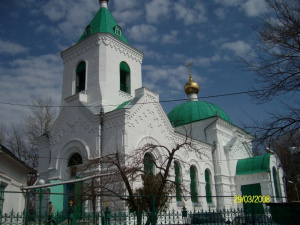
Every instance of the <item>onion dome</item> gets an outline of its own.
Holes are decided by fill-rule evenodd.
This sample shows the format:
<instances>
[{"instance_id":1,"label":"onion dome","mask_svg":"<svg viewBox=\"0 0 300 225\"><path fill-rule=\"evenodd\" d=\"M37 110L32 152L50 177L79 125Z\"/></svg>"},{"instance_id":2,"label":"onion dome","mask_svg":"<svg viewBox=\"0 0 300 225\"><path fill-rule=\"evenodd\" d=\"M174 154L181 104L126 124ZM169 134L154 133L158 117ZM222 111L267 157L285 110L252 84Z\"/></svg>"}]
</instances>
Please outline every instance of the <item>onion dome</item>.
<instances>
[{"instance_id":1,"label":"onion dome","mask_svg":"<svg viewBox=\"0 0 300 225\"><path fill-rule=\"evenodd\" d=\"M192 76L190 76L189 81L185 84L184 88L185 92L187 95L194 94L198 94L200 89L200 88L197 82L193 81Z\"/></svg>"},{"instance_id":2,"label":"onion dome","mask_svg":"<svg viewBox=\"0 0 300 225\"><path fill-rule=\"evenodd\" d=\"M197 82L193 81L191 71L191 67L192 63L188 63L187 66L189 69L190 76L189 81L185 84L184 89L186 94L188 95L189 101L181 104L172 109L168 115L167 115L172 125L175 127L183 125L188 124L202 120L208 119L213 117L217 117L221 118L229 123L232 123L228 115L219 107L211 103L203 101L198 101L197 95L200 89Z\"/></svg>"},{"instance_id":3,"label":"onion dome","mask_svg":"<svg viewBox=\"0 0 300 225\"><path fill-rule=\"evenodd\" d=\"M228 115L219 107L211 103L203 101L189 101L181 104L172 109L170 113L169 112L168 117L172 125L175 127L206 119L218 116L219 117L226 121L230 123L232 123Z\"/></svg>"}]
</instances>

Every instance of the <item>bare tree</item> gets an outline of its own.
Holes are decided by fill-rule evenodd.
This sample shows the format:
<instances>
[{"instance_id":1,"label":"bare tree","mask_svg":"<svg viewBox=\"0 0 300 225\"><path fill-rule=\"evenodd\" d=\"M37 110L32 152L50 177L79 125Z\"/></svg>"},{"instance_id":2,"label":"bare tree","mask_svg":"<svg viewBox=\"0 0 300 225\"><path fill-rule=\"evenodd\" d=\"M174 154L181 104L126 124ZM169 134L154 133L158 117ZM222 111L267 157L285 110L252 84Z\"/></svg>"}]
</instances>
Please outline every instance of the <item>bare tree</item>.
<instances>
[{"instance_id":1,"label":"bare tree","mask_svg":"<svg viewBox=\"0 0 300 225\"><path fill-rule=\"evenodd\" d=\"M55 120L56 116L56 111L53 105L52 99L48 98L44 100L40 98L34 98L32 104L30 108L30 113L24 117L24 124L16 124L12 123L6 139L6 144L9 149L20 159L26 163L33 168L37 169L38 163L38 152L36 138L42 135L48 131Z\"/></svg>"},{"instance_id":2,"label":"bare tree","mask_svg":"<svg viewBox=\"0 0 300 225\"><path fill-rule=\"evenodd\" d=\"M287 195L289 201L298 201L296 192L298 192L298 188L300 188L300 154L298 153L300 149L300 131L290 132L283 135L278 139L273 139L269 140L269 147L277 154L280 159L283 168L285 173L285 180ZM297 186L297 189L294 187Z\"/></svg>"},{"instance_id":3,"label":"bare tree","mask_svg":"<svg viewBox=\"0 0 300 225\"><path fill-rule=\"evenodd\" d=\"M103 158L91 160L84 168L84 171L90 171L101 165L102 169L102 173L109 173L111 176L103 177L97 181L90 182L84 187L83 196L89 196L91 200L95 201L95 196L104 195L109 195L114 196L119 199L124 201L131 211L140 215L145 212L147 216L147 223L151 223L156 217L159 212L167 207L171 199L168 195L172 194L179 184L182 192L186 191L185 185L176 183L175 179L170 179L171 170L175 160L181 161L175 156L180 151L192 151L200 153L196 146L193 146L191 135L186 135L182 140L170 147L153 143L150 141L141 147L126 155L117 149L116 152L102 157ZM141 217L138 217L138 224L141 224ZM152 157L145 157L148 153ZM147 168L147 164L152 166Z\"/></svg>"},{"instance_id":4,"label":"bare tree","mask_svg":"<svg viewBox=\"0 0 300 225\"><path fill-rule=\"evenodd\" d=\"M289 94L290 101L293 96L297 100L292 104L288 105L284 104L285 112L272 113L269 120L257 125L253 132L259 133L263 140L271 137L275 138L279 136L284 132L294 130L300 128L299 108L299 99L297 99L297 95L300 89L300 0L266 0L268 8L268 13L263 21L262 26L256 28L258 34L259 42L256 48L256 55L252 58L244 58L240 60L253 72L257 75L256 81L258 85L251 94L257 103L263 103L271 100L275 97Z\"/></svg>"}]
</instances>

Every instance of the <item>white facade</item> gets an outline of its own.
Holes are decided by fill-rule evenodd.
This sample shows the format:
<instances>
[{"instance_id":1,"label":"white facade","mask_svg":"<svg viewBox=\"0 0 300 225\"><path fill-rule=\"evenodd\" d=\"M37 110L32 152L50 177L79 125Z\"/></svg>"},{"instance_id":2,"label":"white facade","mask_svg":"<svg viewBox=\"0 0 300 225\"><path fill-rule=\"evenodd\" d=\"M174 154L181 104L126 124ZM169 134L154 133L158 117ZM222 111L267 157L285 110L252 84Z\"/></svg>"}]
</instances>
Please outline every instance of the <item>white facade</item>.
<instances>
[{"instance_id":1,"label":"white facade","mask_svg":"<svg viewBox=\"0 0 300 225\"><path fill-rule=\"evenodd\" d=\"M21 191L21 187L27 186L27 175L30 173L34 173L35 171L24 163L18 159L7 149L4 146L0 145L0 192L2 192L0 195L0 213L2 210L2 214L10 214L11 212L18 213L22 213L25 208L26 195Z\"/></svg>"},{"instance_id":2,"label":"white facade","mask_svg":"<svg viewBox=\"0 0 300 225\"><path fill-rule=\"evenodd\" d=\"M270 172L236 176L237 161L241 159L251 158L253 156L251 142L253 137L241 129L218 116L218 115L180 126L173 127L159 102L159 95L142 87L142 80L141 67L143 55L142 53L109 33L95 33L61 53L64 64L62 95L61 103L63 107L54 125L48 134L39 138L39 152L40 158L38 170L41 178L49 182L66 181L72 179L68 165L69 160L76 152L82 157L83 165L90 160L116 152L116 149L126 154L130 154L134 150L150 142L171 148L186 138L185 129L192 130L193 145L198 151L181 150L176 153L176 157L180 162L182 181L189 190L190 184L190 170L192 166L196 171L196 186L199 197L196 203L187 198L184 203L189 210L196 207L217 209L242 207L242 205L235 204L232 197L223 197L217 198L213 196L230 196L241 195L241 186L260 183L262 195L275 196L273 177L271 173L273 166L278 172L278 180L280 188L281 196L285 196L283 182L283 172L278 159L275 155L270 155ZM121 62L126 62L130 69L130 93L120 90L120 66ZM85 63L85 86L81 92L76 91L77 68L81 61ZM212 201L208 203L205 197L207 193L205 175L205 170L209 171ZM169 208L178 209L183 208L183 202L179 202L174 198ZM128 100L132 100L127 104L116 110L117 106ZM157 158L163 153L158 150L152 153ZM171 180L176 176L172 165ZM91 172L97 174L101 172L101 167ZM272 201L279 201L279 199L272 199Z\"/></svg>"}]
</instances>

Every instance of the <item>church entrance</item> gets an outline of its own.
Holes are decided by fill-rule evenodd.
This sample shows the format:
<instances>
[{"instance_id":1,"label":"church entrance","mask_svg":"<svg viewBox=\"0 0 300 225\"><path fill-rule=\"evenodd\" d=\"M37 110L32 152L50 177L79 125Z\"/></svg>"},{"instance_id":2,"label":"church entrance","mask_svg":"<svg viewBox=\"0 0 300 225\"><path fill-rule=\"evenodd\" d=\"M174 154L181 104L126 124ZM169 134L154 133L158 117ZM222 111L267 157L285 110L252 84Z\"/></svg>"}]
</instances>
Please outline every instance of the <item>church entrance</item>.
<instances>
[{"instance_id":1,"label":"church entrance","mask_svg":"<svg viewBox=\"0 0 300 225\"><path fill-rule=\"evenodd\" d=\"M261 196L261 186L258 182L257 184L243 185L241 186L241 190L243 198L243 200L244 212L247 214L263 214L264 212L263 204L261 203L254 203L252 200L255 195L256 196ZM250 198L248 198L248 196L252 196L252 199Z\"/></svg>"}]
</instances>

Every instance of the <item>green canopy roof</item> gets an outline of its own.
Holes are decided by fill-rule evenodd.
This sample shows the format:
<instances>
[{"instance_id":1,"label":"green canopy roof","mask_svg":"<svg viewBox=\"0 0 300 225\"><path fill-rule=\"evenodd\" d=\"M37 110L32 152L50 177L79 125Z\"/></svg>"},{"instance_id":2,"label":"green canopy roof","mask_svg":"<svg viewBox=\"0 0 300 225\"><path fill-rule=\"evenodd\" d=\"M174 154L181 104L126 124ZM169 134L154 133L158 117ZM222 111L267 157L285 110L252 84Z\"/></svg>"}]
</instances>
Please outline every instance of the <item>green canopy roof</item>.
<instances>
[{"instance_id":1,"label":"green canopy roof","mask_svg":"<svg viewBox=\"0 0 300 225\"><path fill-rule=\"evenodd\" d=\"M236 175L243 175L257 173L269 172L270 170L270 153L268 153L266 154L249 158L243 159L238 160L236 167Z\"/></svg>"},{"instance_id":2,"label":"green canopy roof","mask_svg":"<svg viewBox=\"0 0 300 225\"><path fill-rule=\"evenodd\" d=\"M121 40L127 44L129 44L126 38L123 33L124 32L115 32L115 28L120 29L115 20L107 8L103 7L101 7L96 14L90 23L86 28L86 29L81 36L77 42L78 43L80 42L89 36L94 34L97 33L109 33L115 37ZM115 34L118 33L119 35Z\"/></svg>"},{"instance_id":3,"label":"green canopy roof","mask_svg":"<svg viewBox=\"0 0 300 225\"><path fill-rule=\"evenodd\" d=\"M203 101L189 101L176 106L168 115L168 117L170 121L173 125L175 127L187 124L205 119L207 119L213 117L218 116L223 119L230 123L232 123L228 115L219 107L211 103Z\"/></svg>"}]
</instances>

